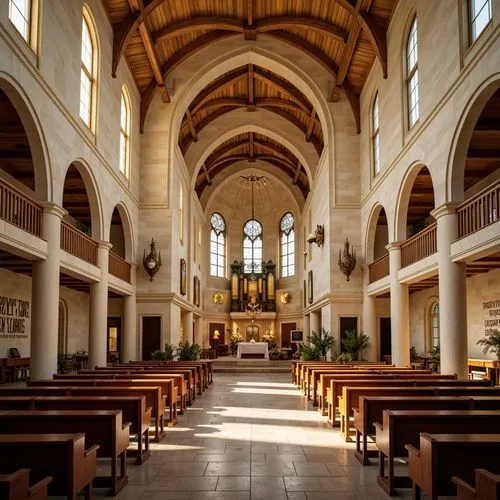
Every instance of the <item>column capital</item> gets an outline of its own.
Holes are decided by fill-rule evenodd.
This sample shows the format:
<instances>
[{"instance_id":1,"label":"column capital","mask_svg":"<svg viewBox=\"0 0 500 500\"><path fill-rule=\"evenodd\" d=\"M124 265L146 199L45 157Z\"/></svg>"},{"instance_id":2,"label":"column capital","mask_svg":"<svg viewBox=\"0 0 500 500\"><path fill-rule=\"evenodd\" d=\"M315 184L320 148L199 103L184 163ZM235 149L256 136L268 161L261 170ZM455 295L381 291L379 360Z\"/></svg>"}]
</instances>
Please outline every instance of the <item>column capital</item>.
<instances>
[{"instance_id":1,"label":"column capital","mask_svg":"<svg viewBox=\"0 0 500 500\"><path fill-rule=\"evenodd\" d=\"M129 262L130 266L132 270L137 271L138 267L139 267L137 263L135 262Z\"/></svg>"},{"instance_id":2,"label":"column capital","mask_svg":"<svg viewBox=\"0 0 500 500\"><path fill-rule=\"evenodd\" d=\"M387 245L386 246L385 248L387 249L389 253L396 250L400 250L401 247L404 242L400 241L396 241L398 242L392 242Z\"/></svg>"},{"instance_id":3,"label":"column capital","mask_svg":"<svg viewBox=\"0 0 500 500\"><path fill-rule=\"evenodd\" d=\"M66 215L68 214L67 210L60 206L54 203L50 202L41 202L40 205L45 213L50 214L56 215L57 216L61 219Z\"/></svg>"},{"instance_id":4,"label":"column capital","mask_svg":"<svg viewBox=\"0 0 500 500\"><path fill-rule=\"evenodd\" d=\"M457 203L453 203L449 202L451 203L445 203L436 208L430 212L430 215L436 219L436 220L445 215L451 215L456 214L456 210L459 205L461 204Z\"/></svg>"},{"instance_id":5,"label":"column capital","mask_svg":"<svg viewBox=\"0 0 500 500\"><path fill-rule=\"evenodd\" d=\"M109 251L113 246L113 244L107 241L99 240L97 241L98 247L99 249L103 249Z\"/></svg>"}]
</instances>

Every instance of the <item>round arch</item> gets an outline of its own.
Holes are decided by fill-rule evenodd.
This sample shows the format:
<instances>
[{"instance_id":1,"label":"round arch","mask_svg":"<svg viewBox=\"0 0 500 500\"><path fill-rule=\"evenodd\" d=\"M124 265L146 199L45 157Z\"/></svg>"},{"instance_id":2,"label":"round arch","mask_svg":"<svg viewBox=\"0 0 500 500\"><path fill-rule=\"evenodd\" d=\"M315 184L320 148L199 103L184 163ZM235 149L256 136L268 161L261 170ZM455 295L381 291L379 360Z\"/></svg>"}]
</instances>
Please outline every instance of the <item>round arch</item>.
<instances>
[{"instance_id":1,"label":"round arch","mask_svg":"<svg viewBox=\"0 0 500 500\"><path fill-rule=\"evenodd\" d=\"M372 263L375 259L375 246L376 232L378 224L378 220L382 210L386 213L387 217L387 212L382 204L377 201L372 208L370 214L368 218L368 222L365 233L365 253L366 263L368 264ZM391 229L389 225L389 218L387 218L388 237L391 233Z\"/></svg>"},{"instance_id":2,"label":"round arch","mask_svg":"<svg viewBox=\"0 0 500 500\"><path fill-rule=\"evenodd\" d=\"M92 171L91 169L84 159L78 158L69 165L64 178L65 180L70 167L74 166L82 178L88 198L90 207L92 226L92 232L91 237L98 241L103 240L103 228L104 228L102 204L98 186ZM61 201L63 198L63 193L61 193Z\"/></svg>"},{"instance_id":3,"label":"round arch","mask_svg":"<svg viewBox=\"0 0 500 500\"><path fill-rule=\"evenodd\" d=\"M135 253L134 252L134 247L133 230L129 213L124 203L120 202L113 207L113 212L115 208L118 212L121 220L124 238L125 256L124 258L129 262L133 262ZM112 222L110 222L109 229L109 236L108 241L111 241L111 228Z\"/></svg>"},{"instance_id":4,"label":"round arch","mask_svg":"<svg viewBox=\"0 0 500 500\"><path fill-rule=\"evenodd\" d=\"M7 96L16 110L21 121L28 139L29 144L32 157L35 180L35 195L38 201L53 201L52 172L48 150L45 138L41 124L34 107L20 84L7 73L0 71L0 88Z\"/></svg>"},{"instance_id":5,"label":"round arch","mask_svg":"<svg viewBox=\"0 0 500 500\"><path fill-rule=\"evenodd\" d=\"M226 141L238 135L245 133L252 132L264 135L280 143L287 148L299 159L307 174L310 187L313 181L313 175L316 169L316 164L311 164L312 159L310 155L306 156L307 152L303 151L292 142L285 137L278 128L272 129L266 121L266 126L260 126L256 124L247 124L234 128L231 124L232 120L228 119L225 121L226 127L222 128L216 124L219 135L215 138L209 140L206 144L200 145L201 155L198 159L194 158L193 161L187 161L187 165L193 165L194 167L191 173L191 186L194 188L197 176L203 164L213 151ZM229 112L228 118L232 115Z\"/></svg>"},{"instance_id":6,"label":"round arch","mask_svg":"<svg viewBox=\"0 0 500 500\"><path fill-rule=\"evenodd\" d=\"M492 96L500 87L500 72L492 75L481 84L475 91L469 100L461 116L453 136L450 152L447 164L446 181L446 202L461 202L464 198L464 178L466 158L472 136L476 123L488 101Z\"/></svg>"},{"instance_id":7,"label":"round arch","mask_svg":"<svg viewBox=\"0 0 500 500\"><path fill-rule=\"evenodd\" d=\"M389 238L390 242L403 241L407 240L407 217L410 199L414 183L422 168L427 167L427 165L421 161L414 161L408 168L400 185L397 198L396 209L394 215L394 220L392 225L393 231L389 231ZM432 179L432 173L431 169L428 169L430 174L433 187L434 189L434 183ZM388 220L388 227L390 225Z\"/></svg>"}]
</instances>

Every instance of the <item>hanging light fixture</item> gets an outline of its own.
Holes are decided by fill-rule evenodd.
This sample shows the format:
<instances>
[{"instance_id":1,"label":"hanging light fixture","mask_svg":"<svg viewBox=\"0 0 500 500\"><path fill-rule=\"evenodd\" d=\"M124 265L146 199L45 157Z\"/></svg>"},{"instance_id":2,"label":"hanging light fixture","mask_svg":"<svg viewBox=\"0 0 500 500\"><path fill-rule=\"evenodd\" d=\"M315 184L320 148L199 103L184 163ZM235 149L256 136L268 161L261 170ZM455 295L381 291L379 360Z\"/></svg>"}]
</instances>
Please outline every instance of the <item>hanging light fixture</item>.
<instances>
[{"instance_id":1,"label":"hanging light fixture","mask_svg":"<svg viewBox=\"0 0 500 500\"><path fill-rule=\"evenodd\" d=\"M240 176L243 182L249 182L251 187L251 220L255 220L254 211L254 183L261 182L265 185L264 181L263 183L264 176L258 176L252 173L247 176ZM258 315L262 312L262 307L257 301L256 297L252 296L246 307L246 312L253 322ZM257 277L255 271L258 266L254 261L252 256L252 260L250 266L250 273L249 282L257 282Z\"/></svg>"}]
</instances>

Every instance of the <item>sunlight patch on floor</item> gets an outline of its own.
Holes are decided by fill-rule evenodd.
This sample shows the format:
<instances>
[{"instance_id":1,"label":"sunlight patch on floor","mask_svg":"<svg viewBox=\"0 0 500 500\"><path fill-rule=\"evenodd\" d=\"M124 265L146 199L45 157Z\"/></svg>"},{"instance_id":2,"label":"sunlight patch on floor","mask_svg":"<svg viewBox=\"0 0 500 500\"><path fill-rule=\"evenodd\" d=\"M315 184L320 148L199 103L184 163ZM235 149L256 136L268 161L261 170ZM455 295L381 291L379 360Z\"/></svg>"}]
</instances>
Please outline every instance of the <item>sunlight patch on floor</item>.
<instances>
[{"instance_id":1,"label":"sunlight patch on floor","mask_svg":"<svg viewBox=\"0 0 500 500\"><path fill-rule=\"evenodd\" d=\"M249 420L254 419L285 421L314 422L324 423L324 418L318 412L312 411L280 409L258 408L225 407L213 407L213 411L207 411L207 414L214 414L230 418L239 417L243 417Z\"/></svg>"},{"instance_id":2,"label":"sunlight patch on floor","mask_svg":"<svg viewBox=\"0 0 500 500\"><path fill-rule=\"evenodd\" d=\"M295 390L276 389L256 388L252 389L252 388L241 387L241 388L235 387L237 388L233 388L231 392L236 393L249 394L272 395L281 395L297 397L303 397L301 393Z\"/></svg>"},{"instance_id":3,"label":"sunlight patch on floor","mask_svg":"<svg viewBox=\"0 0 500 500\"><path fill-rule=\"evenodd\" d=\"M237 386L249 386L266 387L287 388L292 389L296 391L297 389L295 385L291 383L284 383L262 382L242 382L240 381L235 384ZM227 385L231 386L231 383Z\"/></svg>"}]
</instances>

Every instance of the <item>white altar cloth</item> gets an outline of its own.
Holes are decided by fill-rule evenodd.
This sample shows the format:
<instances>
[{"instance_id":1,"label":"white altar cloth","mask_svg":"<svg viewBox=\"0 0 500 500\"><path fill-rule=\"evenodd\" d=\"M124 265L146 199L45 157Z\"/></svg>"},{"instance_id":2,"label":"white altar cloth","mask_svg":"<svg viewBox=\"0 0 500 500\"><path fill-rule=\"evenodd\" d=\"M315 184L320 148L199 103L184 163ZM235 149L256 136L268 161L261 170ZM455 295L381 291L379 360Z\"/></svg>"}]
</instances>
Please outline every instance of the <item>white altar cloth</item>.
<instances>
[{"instance_id":1,"label":"white altar cloth","mask_svg":"<svg viewBox=\"0 0 500 500\"><path fill-rule=\"evenodd\" d=\"M269 359L268 346L268 342L239 342L237 350L237 358L242 358L242 354L263 354L265 359Z\"/></svg>"}]
</instances>

